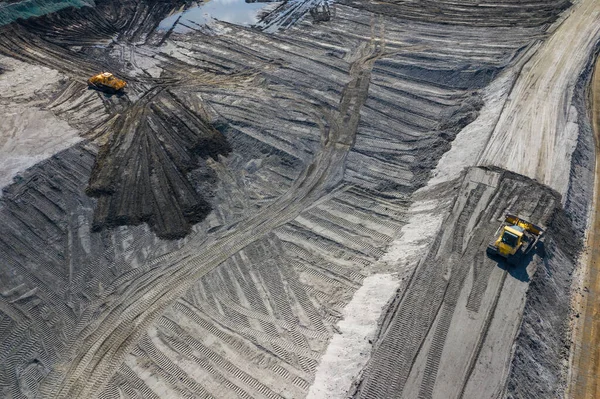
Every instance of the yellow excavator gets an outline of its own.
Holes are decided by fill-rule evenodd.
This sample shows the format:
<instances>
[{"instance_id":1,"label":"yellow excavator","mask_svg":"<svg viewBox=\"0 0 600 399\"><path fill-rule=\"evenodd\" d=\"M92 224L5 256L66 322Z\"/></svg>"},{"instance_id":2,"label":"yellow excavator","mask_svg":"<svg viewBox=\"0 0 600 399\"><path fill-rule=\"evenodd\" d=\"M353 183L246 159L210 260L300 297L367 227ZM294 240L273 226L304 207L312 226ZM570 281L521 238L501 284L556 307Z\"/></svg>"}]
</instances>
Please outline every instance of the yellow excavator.
<instances>
[{"instance_id":1,"label":"yellow excavator","mask_svg":"<svg viewBox=\"0 0 600 399\"><path fill-rule=\"evenodd\" d=\"M542 228L516 216L511 214L507 214L504 221L494 235L495 239L487 246L487 253L493 256L498 255L506 259L510 264L515 265L519 263L523 256L530 252L535 246L543 234Z\"/></svg>"},{"instance_id":2,"label":"yellow excavator","mask_svg":"<svg viewBox=\"0 0 600 399\"><path fill-rule=\"evenodd\" d=\"M88 86L105 92L112 93L116 93L121 91L128 85L125 81L115 77L112 73L108 72L103 72L88 79Z\"/></svg>"}]
</instances>

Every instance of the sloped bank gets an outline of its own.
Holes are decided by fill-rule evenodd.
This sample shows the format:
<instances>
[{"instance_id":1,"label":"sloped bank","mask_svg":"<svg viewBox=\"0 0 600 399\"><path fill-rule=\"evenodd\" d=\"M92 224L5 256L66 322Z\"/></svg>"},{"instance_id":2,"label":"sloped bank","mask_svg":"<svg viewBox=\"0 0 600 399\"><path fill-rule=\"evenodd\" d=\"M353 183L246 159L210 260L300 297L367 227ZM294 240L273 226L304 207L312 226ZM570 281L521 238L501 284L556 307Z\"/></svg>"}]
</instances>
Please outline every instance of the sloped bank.
<instances>
[{"instance_id":1,"label":"sloped bank","mask_svg":"<svg viewBox=\"0 0 600 399\"><path fill-rule=\"evenodd\" d=\"M564 203L564 212L559 213L548 228L545 243L546 256L543 261L543 267L539 268L532 279L527 296L521 328L514 347L514 354L507 383L506 398L551 398L564 396L566 385L566 374L571 343L571 333L569 329L570 297L577 293L571 292L573 276L583 244L593 193L594 179L595 154L593 133L589 115L588 90L593 70L593 66L600 47L598 47L580 77L574 91L573 104L577 112L577 121L579 132L576 149L573 154L569 182L569 188Z\"/></svg>"}]
</instances>

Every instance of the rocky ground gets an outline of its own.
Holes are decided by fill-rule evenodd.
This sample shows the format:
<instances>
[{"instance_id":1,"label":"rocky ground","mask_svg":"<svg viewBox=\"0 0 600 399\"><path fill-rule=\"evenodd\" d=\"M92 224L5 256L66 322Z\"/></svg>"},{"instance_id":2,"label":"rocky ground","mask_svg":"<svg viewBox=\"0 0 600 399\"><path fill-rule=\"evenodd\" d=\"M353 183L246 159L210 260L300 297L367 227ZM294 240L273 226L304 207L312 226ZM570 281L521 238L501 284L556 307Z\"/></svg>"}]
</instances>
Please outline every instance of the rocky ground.
<instances>
[{"instance_id":1,"label":"rocky ground","mask_svg":"<svg viewBox=\"0 0 600 399\"><path fill-rule=\"evenodd\" d=\"M5 398L264 398L438 398L561 397L566 383L569 334L570 277L577 264L591 204L595 155L585 92L600 31L600 5L595 1L487 1L389 2L345 1L334 3L330 21L316 23L309 12L318 1L293 0L270 6L255 27L245 27L223 22L160 29L161 20L196 5L187 1L96 0L92 6L56 5L27 19L11 20L13 2L0 2L0 113L4 122L0 130L0 260L0 391ZM515 269L485 256L485 247L508 209L547 227L545 242ZM86 78L104 69L128 81L124 95L108 95L86 88Z\"/></svg>"}]
</instances>

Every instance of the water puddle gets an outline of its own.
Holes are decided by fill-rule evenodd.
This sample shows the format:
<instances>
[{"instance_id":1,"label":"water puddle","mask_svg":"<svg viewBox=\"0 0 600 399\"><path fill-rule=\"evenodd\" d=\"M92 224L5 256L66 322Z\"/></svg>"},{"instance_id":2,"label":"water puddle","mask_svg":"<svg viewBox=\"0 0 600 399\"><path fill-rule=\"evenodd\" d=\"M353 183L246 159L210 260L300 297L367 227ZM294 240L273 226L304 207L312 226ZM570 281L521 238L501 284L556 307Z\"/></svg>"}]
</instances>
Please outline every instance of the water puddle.
<instances>
[{"instance_id":1,"label":"water puddle","mask_svg":"<svg viewBox=\"0 0 600 399\"><path fill-rule=\"evenodd\" d=\"M207 25L213 20L217 20L243 26L250 26L258 23L261 13L277 6L281 2L247 2L244 0L209 0L201 5L189 9L183 12L172 15L161 21L158 29L167 30L172 29L178 33L185 33L195 29L199 29Z\"/></svg>"}]
</instances>

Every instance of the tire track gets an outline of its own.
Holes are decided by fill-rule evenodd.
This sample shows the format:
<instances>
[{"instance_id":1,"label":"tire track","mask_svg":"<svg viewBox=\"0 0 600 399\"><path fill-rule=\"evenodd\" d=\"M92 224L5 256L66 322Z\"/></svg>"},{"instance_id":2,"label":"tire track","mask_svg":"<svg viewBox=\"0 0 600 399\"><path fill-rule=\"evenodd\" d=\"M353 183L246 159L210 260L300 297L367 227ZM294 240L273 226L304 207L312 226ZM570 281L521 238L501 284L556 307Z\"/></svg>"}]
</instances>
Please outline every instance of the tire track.
<instances>
[{"instance_id":1,"label":"tire track","mask_svg":"<svg viewBox=\"0 0 600 399\"><path fill-rule=\"evenodd\" d=\"M330 125L323 130L321 140L322 147L312 162L288 192L258 215L216 240L216 244L197 255L183 261L157 268L129 283L123 295L113 301L101 315L93 328L85 328L82 333L82 345L63 374L56 371L46 379L46 384L40 391L49 397L69 399L83 397L94 397L103 390L117 367L142 335L144 330L176 299L184 293L194 280L205 274L234 254L270 232L276 227L294 219L303 210L335 186L343 176L345 158L354 143L362 106L366 101L373 65L383 54L384 46L372 40L370 44L359 49L356 59L350 69L350 81L344 89L338 109L334 111L323 110ZM170 256L160 262L178 260L176 256ZM186 246L193 248L195 243L191 240Z\"/></svg>"}]
</instances>

